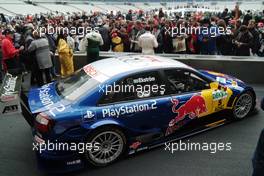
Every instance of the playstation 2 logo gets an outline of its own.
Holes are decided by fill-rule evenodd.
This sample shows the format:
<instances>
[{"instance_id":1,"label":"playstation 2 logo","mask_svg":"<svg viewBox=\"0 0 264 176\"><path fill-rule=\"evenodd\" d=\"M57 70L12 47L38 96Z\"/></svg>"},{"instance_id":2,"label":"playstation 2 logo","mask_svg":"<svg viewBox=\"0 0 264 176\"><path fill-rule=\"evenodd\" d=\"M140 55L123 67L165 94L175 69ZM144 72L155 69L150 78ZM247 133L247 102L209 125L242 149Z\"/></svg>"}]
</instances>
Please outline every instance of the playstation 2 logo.
<instances>
[{"instance_id":1,"label":"playstation 2 logo","mask_svg":"<svg viewBox=\"0 0 264 176\"><path fill-rule=\"evenodd\" d=\"M84 119L92 119L95 115L92 111L88 110L87 109L85 116L84 114Z\"/></svg>"}]
</instances>

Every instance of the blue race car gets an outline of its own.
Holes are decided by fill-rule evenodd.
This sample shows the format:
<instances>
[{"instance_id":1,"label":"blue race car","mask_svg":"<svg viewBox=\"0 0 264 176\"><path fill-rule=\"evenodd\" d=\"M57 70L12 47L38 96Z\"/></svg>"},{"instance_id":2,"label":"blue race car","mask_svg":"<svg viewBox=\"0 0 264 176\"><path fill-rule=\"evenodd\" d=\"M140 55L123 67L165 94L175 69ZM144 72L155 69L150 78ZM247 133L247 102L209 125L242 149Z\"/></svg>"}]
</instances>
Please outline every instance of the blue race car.
<instances>
[{"instance_id":1,"label":"blue race car","mask_svg":"<svg viewBox=\"0 0 264 176\"><path fill-rule=\"evenodd\" d=\"M189 135L225 124L231 119L210 115L220 112L228 112L235 119L243 119L255 108L256 96L254 90L239 79L224 74L202 70L196 70L178 61L157 56L137 55L111 58L98 61L85 66L67 78L45 85L39 88L31 89L28 95L28 99L23 95L22 109L24 115L33 128L34 144L38 148L36 152L42 167L53 171L62 169L66 171L79 168L85 165L105 166L114 162L122 156L158 146L170 141L182 138Z\"/></svg>"}]
</instances>

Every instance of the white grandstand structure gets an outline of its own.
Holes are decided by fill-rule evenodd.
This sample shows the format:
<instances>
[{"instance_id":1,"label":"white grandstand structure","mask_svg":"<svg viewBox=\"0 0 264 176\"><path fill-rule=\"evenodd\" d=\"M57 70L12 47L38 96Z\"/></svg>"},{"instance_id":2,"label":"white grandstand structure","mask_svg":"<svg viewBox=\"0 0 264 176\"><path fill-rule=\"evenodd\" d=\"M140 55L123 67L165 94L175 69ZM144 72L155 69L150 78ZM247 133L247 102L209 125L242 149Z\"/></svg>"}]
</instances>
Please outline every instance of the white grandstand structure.
<instances>
[{"instance_id":1,"label":"white grandstand structure","mask_svg":"<svg viewBox=\"0 0 264 176\"><path fill-rule=\"evenodd\" d=\"M221 11L225 8L232 9L234 8L235 4L239 4L241 10L250 10L255 11L264 10L264 1L260 0L244 0L234 1L222 0L218 1L208 0L202 0L192 1L188 0L164 1L145 1L136 0L128 1L115 0L105 1L92 1L70 0L47 0L49 1L41 0L0 0L0 13L10 16L19 15L30 15L42 13L46 13L57 12L65 14L65 13L82 12L92 13L93 12L98 11L106 13L111 11L115 12L119 11L126 12L131 9L131 10L136 11L140 10L147 11L162 8L166 11L180 12L189 11Z\"/></svg>"}]
</instances>

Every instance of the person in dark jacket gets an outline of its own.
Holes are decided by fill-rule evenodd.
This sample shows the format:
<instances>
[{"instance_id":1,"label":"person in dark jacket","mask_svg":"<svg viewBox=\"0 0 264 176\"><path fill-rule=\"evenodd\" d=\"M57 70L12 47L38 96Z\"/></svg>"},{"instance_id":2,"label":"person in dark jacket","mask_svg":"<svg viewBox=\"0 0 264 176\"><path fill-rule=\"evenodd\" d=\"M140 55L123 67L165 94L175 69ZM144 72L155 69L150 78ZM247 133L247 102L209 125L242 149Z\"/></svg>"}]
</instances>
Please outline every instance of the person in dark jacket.
<instances>
[{"instance_id":1,"label":"person in dark jacket","mask_svg":"<svg viewBox=\"0 0 264 176\"><path fill-rule=\"evenodd\" d=\"M126 20L128 21L132 21L132 12L131 8L128 12L128 14L126 16Z\"/></svg>"},{"instance_id":2,"label":"person in dark jacket","mask_svg":"<svg viewBox=\"0 0 264 176\"><path fill-rule=\"evenodd\" d=\"M172 30L171 26L172 26L170 21L168 19L166 22L165 20L165 24L164 27L162 27L161 31L162 37L161 36L162 40L163 43L162 44L164 53L172 53L173 48L172 41L172 32L171 28Z\"/></svg>"},{"instance_id":3,"label":"person in dark jacket","mask_svg":"<svg viewBox=\"0 0 264 176\"><path fill-rule=\"evenodd\" d=\"M253 55L257 54L260 47L261 46L260 41L260 34L256 27L255 21L254 20L250 20L248 24L248 29L250 33L251 33L253 37L252 52Z\"/></svg>"},{"instance_id":4,"label":"person in dark jacket","mask_svg":"<svg viewBox=\"0 0 264 176\"><path fill-rule=\"evenodd\" d=\"M54 78L58 76L55 66L55 60L56 44L56 40L54 36L51 32L47 32L45 35L48 41L49 45L50 52L51 58L53 65L53 67L51 69L51 73Z\"/></svg>"},{"instance_id":5,"label":"person in dark jacket","mask_svg":"<svg viewBox=\"0 0 264 176\"><path fill-rule=\"evenodd\" d=\"M211 19L206 18L202 20L202 30L206 30L204 31L206 32L202 31L198 36L198 41L200 46L200 50L201 54L208 55L215 55L217 51L216 50L216 35L218 35L217 32L218 31L216 26L211 25L210 20ZM208 29L208 33L207 31Z\"/></svg>"},{"instance_id":6,"label":"person in dark jacket","mask_svg":"<svg viewBox=\"0 0 264 176\"><path fill-rule=\"evenodd\" d=\"M159 19L163 18L165 15L162 8L159 9L159 14L158 15Z\"/></svg>"},{"instance_id":7,"label":"person in dark jacket","mask_svg":"<svg viewBox=\"0 0 264 176\"><path fill-rule=\"evenodd\" d=\"M253 172L252 176L263 176L264 170L264 129L263 129L260 135L255 151L252 162L253 166ZM264 99L262 99L261 106L262 110L264 110Z\"/></svg>"},{"instance_id":8,"label":"person in dark jacket","mask_svg":"<svg viewBox=\"0 0 264 176\"><path fill-rule=\"evenodd\" d=\"M220 18L222 19L226 19L228 16L228 9L226 7L222 13L221 12Z\"/></svg>"},{"instance_id":9,"label":"person in dark jacket","mask_svg":"<svg viewBox=\"0 0 264 176\"><path fill-rule=\"evenodd\" d=\"M237 20L241 17L242 13L243 12L239 9L239 5L236 5L234 10L231 12L231 17L232 15L233 19Z\"/></svg>"},{"instance_id":10,"label":"person in dark jacket","mask_svg":"<svg viewBox=\"0 0 264 176\"><path fill-rule=\"evenodd\" d=\"M253 42L253 37L251 33L248 30L247 26L243 25L242 25L239 30L238 34L233 42L235 46L235 55L238 56L250 56L250 47L252 46Z\"/></svg>"},{"instance_id":11,"label":"person in dark jacket","mask_svg":"<svg viewBox=\"0 0 264 176\"><path fill-rule=\"evenodd\" d=\"M122 39L124 47L124 52L130 52L130 46L131 44L130 43L129 36L127 32L126 28L123 27L121 28L119 34L120 32L120 36Z\"/></svg>"},{"instance_id":12,"label":"person in dark jacket","mask_svg":"<svg viewBox=\"0 0 264 176\"><path fill-rule=\"evenodd\" d=\"M32 29L28 29L25 33L25 58L26 56L25 63L26 67L31 73L31 84L35 84L39 82L41 82L41 80L39 80L39 76L36 76L40 74L39 71L40 71L37 66L36 68L37 62L35 51L28 52L30 51L28 49L32 41L34 41L34 39L32 33Z\"/></svg>"},{"instance_id":13,"label":"person in dark jacket","mask_svg":"<svg viewBox=\"0 0 264 176\"><path fill-rule=\"evenodd\" d=\"M243 19L243 23L242 24L247 26L248 25L250 20L252 19L252 15L250 11L251 10L248 10Z\"/></svg>"},{"instance_id":14,"label":"person in dark jacket","mask_svg":"<svg viewBox=\"0 0 264 176\"><path fill-rule=\"evenodd\" d=\"M226 25L225 21L221 19L221 20L218 21L218 26L219 28L223 28L226 32L217 36L216 40L216 44L217 48L219 54L224 55L232 55L233 49L232 51L233 46L232 41L233 37L230 32L229 34L228 31L226 29Z\"/></svg>"}]
</instances>

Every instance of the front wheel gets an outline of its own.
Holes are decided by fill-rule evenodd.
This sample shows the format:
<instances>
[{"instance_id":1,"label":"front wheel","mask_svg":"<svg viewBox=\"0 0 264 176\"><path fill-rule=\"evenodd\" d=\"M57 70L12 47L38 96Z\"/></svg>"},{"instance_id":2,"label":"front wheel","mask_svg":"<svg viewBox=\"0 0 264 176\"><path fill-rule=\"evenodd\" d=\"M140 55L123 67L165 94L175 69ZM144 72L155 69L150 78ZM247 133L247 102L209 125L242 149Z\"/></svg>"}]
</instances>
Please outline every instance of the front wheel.
<instances>
[{"instance_id":1,"label":"front wheel","mask_svg":"<svg viewBox=\"0 0 264 176\"><path fill-rule=\"evenodd\" d=\"M103 127L103 128L97 130L89 137L88 142L93 143L91 144L98 143L99 147L97 150L93 149L93 150L86 151L85 156L88 162L95 166L105 166L110 164L114 162L119 159L124 152L126 147L126 140L125 136L122 131L116 128L107 127Z\"/></svg>"},{"instance_id":2,"label":"front wheel","mask_svg":"<svg viewBox=\"0 0 264 176\"><path fill-rule=\"evenodd\" d=\"M233 110L233 115L234 119L238 119L237 120L245 118L254 107L253 102L253 94L250 92L245 92L240 95L235 103Z\"/></svg>"}]
</instances>

